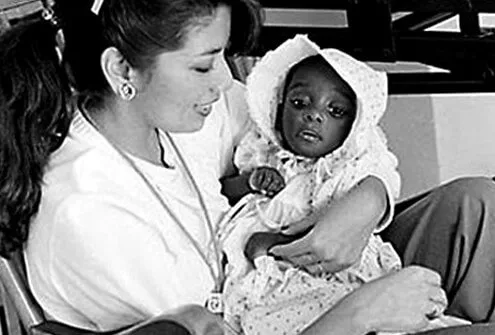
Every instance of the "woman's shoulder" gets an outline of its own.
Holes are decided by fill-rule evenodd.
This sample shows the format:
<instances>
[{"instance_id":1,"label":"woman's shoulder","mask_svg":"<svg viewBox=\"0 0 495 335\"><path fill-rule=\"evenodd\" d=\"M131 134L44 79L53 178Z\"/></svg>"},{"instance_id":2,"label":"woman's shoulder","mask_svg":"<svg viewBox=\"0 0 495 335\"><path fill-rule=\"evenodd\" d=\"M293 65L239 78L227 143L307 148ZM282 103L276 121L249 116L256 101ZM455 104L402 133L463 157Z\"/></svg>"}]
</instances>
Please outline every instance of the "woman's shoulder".
<instances>
[{"instance_id":1,"label":"woman's shoulder","mask_svg":"<svg viewBox=\"0 0 495 335\"><path fill-rule=\"evenodd\" d=\"M55 153L49 163L44 179L46 187L63 184L67 188L82 191L96 191L101 187L108 187L104 184L114 184L117 175L125 173L125 169L119 163L117 157L111 151L101 147L82 142L78 138L68 137L59 151Z\"/></svg>"}]
</instances>

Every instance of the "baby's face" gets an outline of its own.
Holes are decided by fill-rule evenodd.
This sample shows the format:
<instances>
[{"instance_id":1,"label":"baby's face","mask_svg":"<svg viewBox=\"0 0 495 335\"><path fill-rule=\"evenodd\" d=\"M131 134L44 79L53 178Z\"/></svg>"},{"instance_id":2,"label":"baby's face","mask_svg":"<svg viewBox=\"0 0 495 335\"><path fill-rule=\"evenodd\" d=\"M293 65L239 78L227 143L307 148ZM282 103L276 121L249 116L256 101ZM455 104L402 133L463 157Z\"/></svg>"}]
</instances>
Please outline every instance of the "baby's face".
<instances>
[{"instance_id":1,"label":"baby's face","mask_svg":"<svg viewBox=\"0 0 495 335\"><path fill-rule=\"evenodd\" d=\"M356 97L354 92L346 82L328 65L322 60L302 64L295 71L287 84L283 103L281 123L283 136L288 149L299 155L314 158L323 156L340 147L349 133L356 114Z\"/></svg>"}]
</instances>

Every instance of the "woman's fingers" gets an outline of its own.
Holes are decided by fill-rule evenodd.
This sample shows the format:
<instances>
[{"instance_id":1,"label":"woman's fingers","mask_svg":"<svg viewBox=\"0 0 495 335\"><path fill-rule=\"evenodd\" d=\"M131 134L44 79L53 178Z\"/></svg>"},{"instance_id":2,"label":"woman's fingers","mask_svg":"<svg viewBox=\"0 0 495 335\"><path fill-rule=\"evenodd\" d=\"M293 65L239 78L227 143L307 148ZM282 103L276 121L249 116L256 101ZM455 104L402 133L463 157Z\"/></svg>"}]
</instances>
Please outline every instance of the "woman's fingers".
<instances>
[{"instance_id":1,"label":"woman's fingers","mask_svg":"<svg viewBox=\"0 0 495 335\"><path fill-rule=\"evenodd\" d=\"M319 262L316 256L312 253L307 253L299 255L291 256L289 258L291 262L292 263L298 266L304 267L312 265L319 263Z\"/></svg>"},{"instance_id":2,"label":"woman's fingers","mask_svg":"<svg viewBox=\"0 0 495 335\"><path fill-rule=\"evenodd\" d=\"M431 295L428 299L428 307L424 315L430 320L437 318L444 312L448 305L447 297L445 292L442 288L435 287L435 292L431 294Z\"/></svg>"},{"instance_id":3,"label":"woman's fingers","mask_svg":"<svg viewBox=\"0 0 495 335\"><path fill-rule=\"evenodd\" d=\"M294 222L287 226L283 227L283 233L289 235L297 234L304 231L308 230L309 228L314 226L316 221L315 217L310 216L298 221Z\"/></svg>"},{"instance_id":4,"label":"woman's fingers","mask_svg":"<svg viewBox=\"0 0 495 335\"><path fill-rule=\"evenodd\" d=\"M433 302L425 313L425 317L429 320L432 320L439 317L444 312L445 308L445 306L434 303Z\"/></svg>"},{"instance_id":5,"label":"woman's fingers","mask_svg":"<svg viewBox=\"0 0 495 335\"><path fill-rule=\"evenodd\" d=\"M449 304L448 303L448 299L446 293L442 288L438 286L434 286L433 290L435 291L431 294L430 300L434 301L433 302L445 305Z\"/></svg>"},{"instance_id":6,"label":"woman's fingers","mask_svg":"<svg viewBox=\"0 0 495 335\"><path fill-rule=\"evenodd\" d=\"M442 282L442 279L439 273L435 271L425 268L424 270L425 282L426 280L429 284L440 287Z\"/></svg>"},{"instance_id":7,"label":"woman's fingers","mask_svg":"<svg viewBox=\"0 0 495 335\"><path fill-rule=\"evenodd\" d=\"M274 255L292 261L296 261L298 265L305 260L304 255L312 254L310 241L309 240L308 235L307 235L291 243L283 245L278 245L270 249L269 252Z\"/></svg>"},{"instance_id":8,"label":"woman's fingers","mask_svg":"<svg viewBox=\"0 0 495 335\"><path fill-rule=\"evenodd\" d=\"M349 296L362 301L358 303L365 307L363 320L370 320L373 329L380 331L402 332L417 331L427 325L428 321L441 315L447 306L447 298L445 293L439 285L441 281L439 275L434 271L418 266L410 266L392 274L383 277L365 284Z\"/></svg>"},{"instance_id":9,"label":"woman's fingers","mask_svg":"<svg viewBox=\"0 0 495 335\"><path fill-rule=\"evenodd\" d=\"M306 271L311 274L315 275L319 275L323 273L335 273L343 270L348 267L347 266L342 264L340 264L334 261L319 261L321 262L317 262L310 265L305 266Z\"/></svg>"}]
</instances>

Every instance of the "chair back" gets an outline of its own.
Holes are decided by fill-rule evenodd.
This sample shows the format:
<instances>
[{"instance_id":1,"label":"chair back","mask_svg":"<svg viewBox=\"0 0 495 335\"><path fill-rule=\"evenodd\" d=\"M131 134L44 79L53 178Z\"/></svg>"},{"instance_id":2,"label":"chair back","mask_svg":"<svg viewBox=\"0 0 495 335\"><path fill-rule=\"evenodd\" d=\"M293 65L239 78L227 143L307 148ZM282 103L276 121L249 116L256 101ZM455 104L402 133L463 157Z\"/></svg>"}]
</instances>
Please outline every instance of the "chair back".
<instances>
[{"instance_id":1,"label":"chair back","mask_svg":"<svg viewBox=\"0 0 495 335\"><path fill-rule=\"evenodd\" d=\"M17 252L12 254L10 259L0 257L0 279L3 286L5 295L2 300L10 299L9 303L3 303L8 324L20 321L21 326L27 331L33 327L40 324L45 321L45 317L41 308L34 298L28 286L24 261L22 252ZM17 321L15 319L17 315Z\"/></svg>"}]
</instances>

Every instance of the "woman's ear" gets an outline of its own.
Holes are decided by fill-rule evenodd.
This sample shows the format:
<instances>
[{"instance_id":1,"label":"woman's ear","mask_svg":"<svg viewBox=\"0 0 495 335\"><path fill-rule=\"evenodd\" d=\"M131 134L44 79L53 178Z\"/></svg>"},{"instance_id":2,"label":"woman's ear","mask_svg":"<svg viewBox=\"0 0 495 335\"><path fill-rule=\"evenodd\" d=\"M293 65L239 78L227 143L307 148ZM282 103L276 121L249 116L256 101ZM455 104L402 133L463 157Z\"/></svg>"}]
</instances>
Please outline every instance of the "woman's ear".
<instances>
[{"instance_id":1,"label":"woman's ear","mask_svg":"<svg viewBox=\"0 0 495 335\"><path fill-rule=\"evenodd\" d=\"M100 58L102 70L107 81L109 85L116 95L119 95L119 91L125 83L129 83L133 69L118 49L114 47L109 47L102 52L101 59Z\"/></svg>"}]
</instances>

